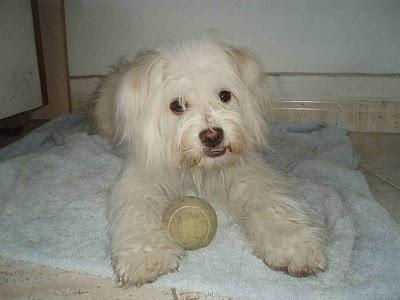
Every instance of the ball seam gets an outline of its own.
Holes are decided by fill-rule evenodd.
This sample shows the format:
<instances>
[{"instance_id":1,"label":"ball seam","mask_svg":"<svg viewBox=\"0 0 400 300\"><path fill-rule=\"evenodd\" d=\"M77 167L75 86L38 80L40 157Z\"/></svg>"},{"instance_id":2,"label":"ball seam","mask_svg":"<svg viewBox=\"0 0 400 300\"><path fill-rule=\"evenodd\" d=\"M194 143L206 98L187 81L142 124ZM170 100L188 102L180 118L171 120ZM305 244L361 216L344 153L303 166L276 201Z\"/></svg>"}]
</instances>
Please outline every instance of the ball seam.
<instances>
[{"instance_id":1,"label":"ball seam","mask_svg":"<svg viewBox=\"0 0 400 300\"><path fill-rule=\"evenodd\" d=\"M204 216L207 221L208 226L207 229L207 233L205 237L202 242L203 243L206 241L209 235L211 228L211 226L210 221L209 221L207 216L199 207L186 205L179 208L175 211L173 213L170 217L168 221L167 230L169 231L170 226L173 216L181 210L187 208L193 208L199 210Z\"/></svg>"}]
</instances>

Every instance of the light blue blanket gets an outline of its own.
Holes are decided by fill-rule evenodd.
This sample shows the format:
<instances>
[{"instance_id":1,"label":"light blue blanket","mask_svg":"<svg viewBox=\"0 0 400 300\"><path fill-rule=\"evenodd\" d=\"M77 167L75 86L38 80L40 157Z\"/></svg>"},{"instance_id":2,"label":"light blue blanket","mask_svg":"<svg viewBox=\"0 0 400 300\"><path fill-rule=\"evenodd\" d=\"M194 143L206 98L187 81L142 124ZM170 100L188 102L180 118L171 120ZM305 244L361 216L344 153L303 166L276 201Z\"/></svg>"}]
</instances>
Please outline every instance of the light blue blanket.
<instances>
[{"instance_id":1,"label":"light blue blanket","mask_svg":"<svg viewBox=\"0 0 400 300\"><path fill-rule=\"evenodd\" d=\"M358 163L353 154L351 142L343 130L314 123L272 125L270 141L272 148L265 156L267 161L291 177L301 198L314 209L315 217L326 223L329 236L329 271L310 278L298 279L268 269L260 260L253 256L239 227L215 204L219 220L219 225L216 237L208 247L190 253L182 262L178 272L161 277L154 285L242 298L265 299L400 299L400 228L390 216L373 198L362 173L354 169ZM14 144L0 150L0 255L30 262L108 277L113 276L107 249L105 206L109 190L124 165L124 161L107 141L96 135L88 135L83 117L75 113L48 123Z\"/></svg>"}]
</instances>

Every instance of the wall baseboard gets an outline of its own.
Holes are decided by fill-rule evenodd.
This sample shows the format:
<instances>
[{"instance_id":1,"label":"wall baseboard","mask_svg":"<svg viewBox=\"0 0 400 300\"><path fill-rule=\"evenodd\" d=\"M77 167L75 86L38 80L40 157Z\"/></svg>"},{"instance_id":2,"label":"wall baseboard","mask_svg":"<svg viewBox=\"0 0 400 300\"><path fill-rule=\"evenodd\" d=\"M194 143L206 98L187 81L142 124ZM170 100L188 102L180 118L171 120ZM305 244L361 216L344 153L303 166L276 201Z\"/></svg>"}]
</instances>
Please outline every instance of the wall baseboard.
<instances>
[{"instance_id":1,"label":"wall baseboard","mask_svg":"<svg viewBox=\"0 0 400 300\"><path fill-rule=\"evenodd\" d=\"M332 101L328 102L322 101L305 101L299 100L297 101L278 101L274 103L273 108L272 121L285 122L293 122L312 121L328 123L354 132L373 132L400 133L400 103L396 102L353 101L355 100L343 101Z\"/></svg>"},{"instance_id":2,"label":"wall baseboard","mask_svg":"<svg viewBox=\"0 0 400 300\"><path fill-rule=\"evenodd\" d=\"M310 121L325 122L351 131L362 132L377 132L400 133L400 75L396 74L318 74L296 73L270 73L266 75L274 102L271 120L283 122L288 121L293 122ZM72 104L72 111L86 112L92 96L102 76L87 76L83 77L72 77L70 81Z\"/></svg>"},{"instance_id":3,"label":"wall baseboard","mask_svg":"<svg viewBox=\"0 0 400 300\"><path fill-rule=\"evenodd\" d=\"M398 102L400 105L400 74L371 74L349 73L325 73L320 74L310 73L266 73L266 79L271 88L273 98L282 101L301 101L346 102L356 102L360 101L375 102Z\"/></svg>"}]
</instances>

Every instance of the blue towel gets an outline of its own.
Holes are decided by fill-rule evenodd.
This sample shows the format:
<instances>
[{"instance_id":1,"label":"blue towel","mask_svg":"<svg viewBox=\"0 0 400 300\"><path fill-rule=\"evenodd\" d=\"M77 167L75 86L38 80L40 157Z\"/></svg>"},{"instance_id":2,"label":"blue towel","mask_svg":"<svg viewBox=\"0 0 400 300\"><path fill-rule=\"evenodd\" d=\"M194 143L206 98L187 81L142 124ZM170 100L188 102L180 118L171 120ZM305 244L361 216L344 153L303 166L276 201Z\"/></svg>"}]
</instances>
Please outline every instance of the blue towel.
<instances>
[{"instance_id":1,"label":"blue towel","mask_svg":"<svg viewBox=\"0 0 400 300\"><path fill-rule=\"evenodd\" d=\"M174 287L182 290L251 299L400 299L400 227L374 199L362 173L356 170L358 159L353 153L351 142L343 130L328 125L313 123L297 124L272 124L270 132L270 149L265 154L266 161L288 175L301 199L314 210L314 217L326 224L329 238L328 256L330 270L312 277L299 279L269 269L259 259L252 255L241 230L219 206L215 205L219 221L216 237L208 247L190 253L182 262L178 272L163 276L152 285L160 287ZM39 264L108 277L113 277L107 246L105 207L109 190L119 175L125 162L122 154L114 149L109 142L99 136L88 133L85 119L82 115L72 114L52 121L37 129L21 140L0 150L0 255Z\"/></svg>"}]
</instances>

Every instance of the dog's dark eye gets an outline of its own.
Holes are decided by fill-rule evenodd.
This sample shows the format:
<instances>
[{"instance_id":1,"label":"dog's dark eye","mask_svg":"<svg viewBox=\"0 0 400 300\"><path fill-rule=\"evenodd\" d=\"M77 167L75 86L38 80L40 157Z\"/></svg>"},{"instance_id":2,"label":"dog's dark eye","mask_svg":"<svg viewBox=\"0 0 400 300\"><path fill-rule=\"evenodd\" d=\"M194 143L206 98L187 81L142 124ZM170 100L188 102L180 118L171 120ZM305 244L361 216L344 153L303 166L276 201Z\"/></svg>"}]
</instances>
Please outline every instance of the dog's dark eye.
<instances>
[{"instance_id":1,"label":"dog's dark eye","mask_svg":"<svg viewBox=\"0 0 400 300\"><path fill-rule=\"evenodd\" d=\"M170 104L170 108L173 113L178 114L178 115L183 113L185 109L184 108L181 104L181 100L180 102L178 98L174 99Z\"/></svg>"},{"instance_id":2,"label":"dog's dark eye","mask_svg":"<svg viewBox=\"0 0 400 300\"><path fill-rule=\"evenodd\" d=\"M231 99L231 92L229 91L224 90L219 92L219 99L223 102L225 103L230 101Z\"/></svg>"}]
</instances>

